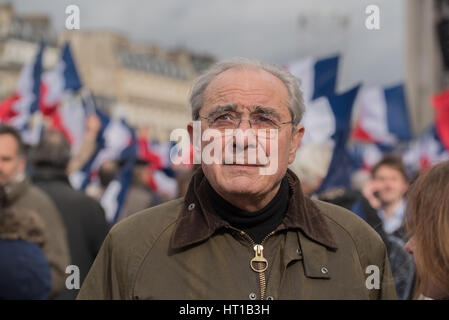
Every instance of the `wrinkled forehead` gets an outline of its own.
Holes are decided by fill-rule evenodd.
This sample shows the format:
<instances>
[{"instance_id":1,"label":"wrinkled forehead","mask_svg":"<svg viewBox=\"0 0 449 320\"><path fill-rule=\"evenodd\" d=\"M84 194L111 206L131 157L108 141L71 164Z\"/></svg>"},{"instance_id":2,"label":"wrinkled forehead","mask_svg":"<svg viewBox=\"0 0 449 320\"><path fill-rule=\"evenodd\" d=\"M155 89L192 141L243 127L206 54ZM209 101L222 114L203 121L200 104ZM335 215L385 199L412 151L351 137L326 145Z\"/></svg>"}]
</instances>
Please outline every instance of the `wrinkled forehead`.
<instances>
[{"instance_id":1,"label":"wrinkled forehead","mask_svg":"<svg viewBox=\"0 0 449 320\"><path fill-rule=\"evenodd\" d=\"M287 88L279 78L272 74L262 69L250 68L233 68L225 71L214 77L205 90L203 97L203 111L209 111L218 106L227 105L235 105L241 108L248 108L252 109L256 106L269 106L273 108L277 108L279 113L289 113L288 105L289 97Z\"/></svg>"}]
</instances>

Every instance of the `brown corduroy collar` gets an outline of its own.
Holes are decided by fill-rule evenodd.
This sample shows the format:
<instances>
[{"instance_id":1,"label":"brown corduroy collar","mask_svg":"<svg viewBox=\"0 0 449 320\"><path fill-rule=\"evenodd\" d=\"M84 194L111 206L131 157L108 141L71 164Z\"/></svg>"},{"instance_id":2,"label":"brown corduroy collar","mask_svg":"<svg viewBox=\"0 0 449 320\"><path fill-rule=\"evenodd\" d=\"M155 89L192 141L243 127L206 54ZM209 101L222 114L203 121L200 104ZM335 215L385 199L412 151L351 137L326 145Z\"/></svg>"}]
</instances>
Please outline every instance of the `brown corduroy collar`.
<instances>
[{"instance_id":1,"label":"brown corduroy collar","mask_svg":"<svg viewBox=\"0 0 449 320\"><path fill-rule=\"evenodd\" d=\"M223 220L216 214L212 210L207 198L205 198L205 190L208 186L206 178L200 167L192 177L186 195L184 199L184 203L180 218L172 235L170 245L172 249L177 250L206 240L218 230L225 227L229 227L229 223ZM281 224L276 230L288 229L286 230L300 229L309 238L331 249L337 249L336 243L325 220L323 215L314 203L309 198L305 197L301 189L299 180L292 171L288 170L286 174L289 183L290 193L289 205L288 210Z\"/></svg>"}]
</instances>

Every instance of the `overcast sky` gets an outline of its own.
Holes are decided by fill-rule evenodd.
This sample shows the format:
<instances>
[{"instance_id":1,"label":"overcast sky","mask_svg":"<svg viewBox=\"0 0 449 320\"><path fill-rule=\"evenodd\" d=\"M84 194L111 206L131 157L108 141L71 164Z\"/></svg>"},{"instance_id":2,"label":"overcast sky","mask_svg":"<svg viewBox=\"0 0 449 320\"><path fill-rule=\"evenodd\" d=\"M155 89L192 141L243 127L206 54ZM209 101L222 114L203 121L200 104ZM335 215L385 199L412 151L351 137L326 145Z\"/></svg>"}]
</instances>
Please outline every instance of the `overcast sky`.
<instances>
[{"instance_id":1,"label":"overcast sky","mask_svg":"<svg viewBox=\"0 0 449 320\"><path fill-rule=\"evenodd\" d=\"M182 46L199 53L207 53L219 58L240 56L260 59L281 64L310 55L321 56L337 53L343 54L338 86L341 91L361 81L366 85L390 85L403 80L405 33L405 9L404 0L279 0L214 0L94 0L0 0L0 3L12 2L16 11L20 14L39 13L51 15L54 28L58 31L64 30L66 16L65 7L74 3L80 7L81 30L96 29L119 31L135 41L156 44L168 49ZM377 4L380 9L380 30L366 30L365 25L366 16L365 9L368 4Z\"/></svg>"}]
</instances>

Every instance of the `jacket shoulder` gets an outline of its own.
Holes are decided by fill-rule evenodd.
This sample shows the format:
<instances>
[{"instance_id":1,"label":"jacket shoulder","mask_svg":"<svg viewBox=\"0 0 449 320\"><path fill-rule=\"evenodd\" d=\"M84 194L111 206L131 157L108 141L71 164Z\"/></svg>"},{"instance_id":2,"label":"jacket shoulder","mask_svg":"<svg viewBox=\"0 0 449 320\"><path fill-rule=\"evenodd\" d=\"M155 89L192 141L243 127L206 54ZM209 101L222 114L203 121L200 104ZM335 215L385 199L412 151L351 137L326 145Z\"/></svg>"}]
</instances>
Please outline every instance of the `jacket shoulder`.
<instances>
[{"instance_id":1,"label":"jacket shoulder","mask_svg":"<svg viewBox=\"0 0 449 320\"><path fill-rule=\"evenodd\" d=\"M179 217L179 214L183 204L183 198L179 198L144 210L136 213L122 220L112 227L109 233L110 237L115 249L122 250L125 252L130 252L130 249L137 250L143 254L152 247L152 246L163 233L168 232L173 229Z\"/></svg>"},{"instance_id":2,"label":"jacket shoulder","mask_svg":"<svg viewBox=\"0 0 449 320\"><path fill-rule=\"evenodd\" d=\"M21 197L20 196L18 202L34 207L37 205L39 207L46 207L52 210L57 208L54 203L48 194L44 191L35 185L31 184L25 190Z\"/></svg>"},{"instance_id":3,"label":"jacket shoulder","mask_svg":"<svg viewBox=\"0 0 449 320\"><path fill-rule=\"evenodd\" d=\"M52 233L56 232L58 233L62 233L64 237L66 232L62 217L56 205L48 194L44 191L34 185L29 185L24 191L23 193L12 206L16 208L25 209L36 212L44 221L46 228L50 229Z\"/></svg>"},{"instance_id":4,"label":"jacket shoulder","mask_svg":"<svg viewBox=\"0 0 449 320\"><path fill-rule=\"evenodd\" d=\"M157 242L167 240L179 217L184 201L180 198L133 214L114 225L109 232L82 286L78 299L133 299L133 288L140 268L146 257Z\"/></svg>"},{"instance_id":5,"label":"jacket shoulder","mask_svg":"<svg viewBox=\"0 0 449 320\"><path fill-rule=\"evenodd\" d=\"M178 218L180 210L183 204L183 198L179 198L174 200L169 201L157 206L151 207L133 214L119 222L111 229L111 235L116 236L123 234L130 236L130 231L138 237L143 235L137 231L145 231L146 234L156 233L161 230L166 226L175 222Z\"/></svg>"},{"instance_id":6,"label":"jacket shoulder","mask_svg":"<svg viewBox=\"0 0 449 320\"><path fill-rule=\"evenodd\" d=\"M369 264L378 259L382 260L384 258L386 251L385 244L380 236L368 223L352 212L342 207L319 200L313 200L314 203L324 215L336 239L338 245L341 245L342 237L349 239L355 246L361 261Z\"/></svg>"},{"instance_id":7,"label":"jacket shoulder","mask_svg":"<svg viewBox=\"0 0 449 320\"><path fill-rule=\"evenodd\" d=\"M366 233L368 237L378 239L376 240L381 240L379 235L369 224L354 213L347 209L324 201L318 200L312 200L313 202L319 209L324 215L329 223L336 225L345 230L349 233L355 236L361 232Z\"/></svg>"}]
</instances>

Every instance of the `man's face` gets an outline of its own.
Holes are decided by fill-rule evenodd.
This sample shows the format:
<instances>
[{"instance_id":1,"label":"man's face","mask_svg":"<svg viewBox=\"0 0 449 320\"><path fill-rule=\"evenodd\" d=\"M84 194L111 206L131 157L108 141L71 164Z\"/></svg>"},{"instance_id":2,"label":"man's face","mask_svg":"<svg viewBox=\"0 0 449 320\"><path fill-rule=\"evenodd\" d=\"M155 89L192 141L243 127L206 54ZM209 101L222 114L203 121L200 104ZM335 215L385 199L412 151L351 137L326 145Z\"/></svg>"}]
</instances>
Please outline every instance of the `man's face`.
<instances>
[{"instance_id":1,"label":"man's face","mask_svg":"<svg viewBox=\"0 0 449 320\"><path fill-rule=\"evenodd\" d=\"M24 172L25 168L25 159L18 154L18 146L17 142L13 136L9 134L1 134L0 137L0 185L4 185L13 182L18 175L19 174Z\"/></svg>"},{"instance_id":2,"label":"man's face","mask_svg":"<svg viewBox=\"0 0 449 320\"><path fill-rule=\"evenodd\" d=\"M244 69L237 68L227 70L214 78L205 90L203 97L203 106L200 111L200 117L208 117L220 108L232 105L234 113L239 115L241 119L245 120L256 114L259 106L261 110L272 110L280 122L288 122L292 120L288 105L289 98L287 89L281 80L266 71L257 69ZM202 163L202 169L212 187L222 195L263 197L276 187L285 174L288 165L293 161L304 131L303 127L299 125L297 130L292 130L292 123L281 125L278 131L277 139L265 139L265 148L262 148L265 156L270 157L270 152L273 152L273 143L277 143L277 165L271 174L263 175L260 170L262 165L250 165L247 155L248 149L255 147L247 138L238 146L234 144L234 152L238 153L237 148L245 151L244 164L231 163L209 164ZM251 129L248 121L241 121L239 129L245 132ZM202 132L208 128L210 123L202 118L201 125ZM223 139L222 151L224 155L226 146L226 139ZM202 141L202 151L209 142L210 141ZM257 148L261 147L261 140L257 140ZM258 139L262 139L259 135Z\"/></svg>"},{"instance_id":3,"label":"man's face","mask_svg":"<svg viewBox=\"0 0 449 320\"><path fill-rule=\"evenodd\" d=\"M376 187L378 194L379 198L383 205L393 203L401 199L405 193L408 187L408 185L402 174L396 169L388 166L380 166L376 171L374 176L374 180L376 183Z\"/></svg>"}]
</instances>

